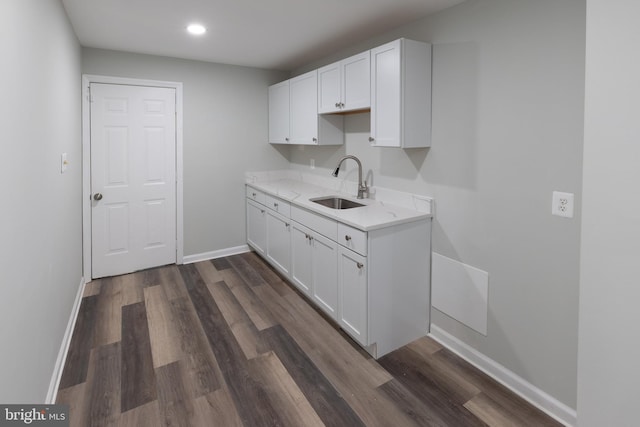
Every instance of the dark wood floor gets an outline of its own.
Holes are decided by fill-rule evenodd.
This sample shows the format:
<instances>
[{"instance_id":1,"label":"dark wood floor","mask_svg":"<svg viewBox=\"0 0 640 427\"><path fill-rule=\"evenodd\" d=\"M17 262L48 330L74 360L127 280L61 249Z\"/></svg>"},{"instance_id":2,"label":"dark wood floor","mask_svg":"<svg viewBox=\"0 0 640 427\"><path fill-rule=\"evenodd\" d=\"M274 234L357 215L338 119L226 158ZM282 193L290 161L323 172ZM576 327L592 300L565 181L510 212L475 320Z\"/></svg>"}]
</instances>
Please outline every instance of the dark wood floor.
<instances>
[{"instance_id":1,"label":"dark wood floor","mask_svg":"<svg viewBox=\"0 0 640 427\"><path fill-rule=\"evenodd\" d=\"M86 288L57 397L58 403L70 404L71 426L299 426L515 426L554 426L558 424L426 336L375 361L320 314L254 253L245 254L182 266L168 266L132 274L93 281Z\"/></svg>"}]
</instances>

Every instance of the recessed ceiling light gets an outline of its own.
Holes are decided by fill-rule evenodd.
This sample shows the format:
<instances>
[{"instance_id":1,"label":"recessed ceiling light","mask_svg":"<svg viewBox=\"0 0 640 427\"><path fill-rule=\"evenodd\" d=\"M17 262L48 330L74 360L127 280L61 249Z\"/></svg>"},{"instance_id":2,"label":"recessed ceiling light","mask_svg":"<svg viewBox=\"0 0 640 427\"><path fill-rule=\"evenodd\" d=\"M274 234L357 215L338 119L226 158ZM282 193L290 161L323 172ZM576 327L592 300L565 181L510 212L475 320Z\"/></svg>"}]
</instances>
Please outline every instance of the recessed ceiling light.
<instances>
[{"instance_id":1,"label":"recessed ceiling light","mask_svg":"<svg viewBox=\"0 0 640 427\"><path fill-rule=\"evenodd\" d=\"M187 30L190 34L195 35L200 35L204 34L207 30L203 25L199 24L192 24L188 25Z\"/></svg>"}]
</instances>

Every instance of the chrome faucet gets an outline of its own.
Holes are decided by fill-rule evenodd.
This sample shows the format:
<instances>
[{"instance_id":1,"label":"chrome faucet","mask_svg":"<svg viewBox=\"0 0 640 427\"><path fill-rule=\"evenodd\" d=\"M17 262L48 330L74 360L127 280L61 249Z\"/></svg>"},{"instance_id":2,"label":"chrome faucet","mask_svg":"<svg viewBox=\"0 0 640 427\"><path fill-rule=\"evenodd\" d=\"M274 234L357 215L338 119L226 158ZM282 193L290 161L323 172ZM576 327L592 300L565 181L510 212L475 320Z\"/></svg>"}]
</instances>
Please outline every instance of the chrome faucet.
<instances>
[{"instance_id":1,"label":"chrome faucet","mask_svg":"<svg viewBox=\"0 0 640 427\"><path fill-rule=\"evenodd\" d=\"M360 199L368 198L369 194L369 189L365 181L363 181L362 174L362 165L359 159L352 155L346 155L340 159L337 166L332 174L334 177L338 177L338 175L342 162L349 158L355 160L358 166L358 191L357 198Z\"/></svg>"}]
</instances>

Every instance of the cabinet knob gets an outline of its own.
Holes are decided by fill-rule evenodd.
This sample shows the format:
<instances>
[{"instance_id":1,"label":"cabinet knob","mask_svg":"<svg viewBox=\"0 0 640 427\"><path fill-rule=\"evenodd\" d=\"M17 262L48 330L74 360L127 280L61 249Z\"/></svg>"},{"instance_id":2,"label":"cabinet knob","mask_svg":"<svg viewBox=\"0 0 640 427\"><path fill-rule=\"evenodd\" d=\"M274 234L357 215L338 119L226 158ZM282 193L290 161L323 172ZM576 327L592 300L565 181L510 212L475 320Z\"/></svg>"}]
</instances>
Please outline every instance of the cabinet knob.
<instances>
[{"instance_id":1,"label":"cabinet knob","mask_svg":"<svg viewBox=\"0 0 640 427\"><path fill-rule=\"evenodd\" d=\"M285 141L287 141L288 143L289 139L288 136L287 138L286 136Z\"/></svg>"},{"instance_id":2,"label":"cabinet knob","mask_svg":"<svg viewBox=\"0 0 640 427\"><path fill-rule=\"evenodd\" d=\"M254 197L258 196L257 195L257 193L253 192L252 195Z\"/></svg>"},{"instance_id":3,"label":"cabinet knob","mask_svg":"<svg viewBox=\"0 0 640 427\"><path fill-rule=\"evenodd\" d=\"M350 241L352 239L351 236L347 235L345 235L345 240Z\"/></svg>"},{"instance_id":4,"label":"cabinet knob","mask_svg":"<svg viewBox=\"0 0 640 427\"><path fill-rule=\"evenodd\" d=\"M278 203L273 203L273 206L276 208L278 208Z\"/></svg>"},{"instance_id":5,"label":"cabinet knob","mask_svg":"<svg viewBox=\"0 0 640 427\"><path fill-rule=\"evenodd\" d=\"M335 103L335 107L339 108L340 107L340 103Z\"/></svg>"},{"instance_id":6,"label":"cabinet knob","mask_svg":"<svg viewBox=\"0 0 640 427\"><path fill-rule=\"evenodd\" d=\"M370 136L369 139L368 137L369 142L372 142L376 139Z\"/></svg>"},{"instance_id":7,"label":"cabinet knob","mask_svg":"<svg viewBox=\"0 0 640 427\"><path fill-rule=\"evenodd\" d=\"M361 263L359 262L356 264L358 269L361 269L365 266Z\"/></svg>"},{"instance_id":8,"label":"cabinet knob","mask_svg":"<svg viewBox=\"0 0 640 427\"><path fill-rule=\"evenodd\" d=\"M265 212L265 210L261 209L261 214L264 214Z\"/></svg>"},{"instance_id":9,"label":"cabinet knob","mask_svg":"<svg viewBox=\"0 0 640 427\"><path fill-rule=\"evenodd\" d=\"M340 104L339 102L340 106L339 104L340 108L344 108L345 104L341 102Z\"/></svg>"},{"instance_id":10,"label":"cabinet knob","mask_svg":"<svg viewBox=\"0 0 640 427\"><path fill-rule=\"evenodd\" d=\"M317 143L318 139L317 141L317 138L313 137L312 140L314 143Z\"/></svg>"}]
</instances>

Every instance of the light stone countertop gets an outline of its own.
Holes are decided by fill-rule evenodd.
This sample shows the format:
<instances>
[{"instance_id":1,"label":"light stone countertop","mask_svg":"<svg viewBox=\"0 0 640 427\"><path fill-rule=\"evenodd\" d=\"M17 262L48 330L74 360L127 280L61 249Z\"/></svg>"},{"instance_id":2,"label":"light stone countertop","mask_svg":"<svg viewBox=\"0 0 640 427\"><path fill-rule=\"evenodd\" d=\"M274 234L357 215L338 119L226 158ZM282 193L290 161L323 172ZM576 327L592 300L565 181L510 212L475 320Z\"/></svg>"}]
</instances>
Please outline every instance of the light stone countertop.
<instances>
[{"instance_id":1,"label":"light stone countertop","mask_svg":"<svg viewBox=\"0 0 640 427\"><path fill-rule=\"evenodd\" d=\"M354 193L346 193L342 191L287 177L276 177L280 179L259 180L247 179L247 185L268 194L282 199L294 205L338 221L364 231L370 231L404 223L427 219L432 217L429 198L423 198L418 200L428 203L428 209L423 207L422 211L401 206L380 200L368 199L357 199ZM364 204L366 206L341 210L329 208L310 201L310 199L324 196L337 196Z\"/></svg>"}]
</instances>

